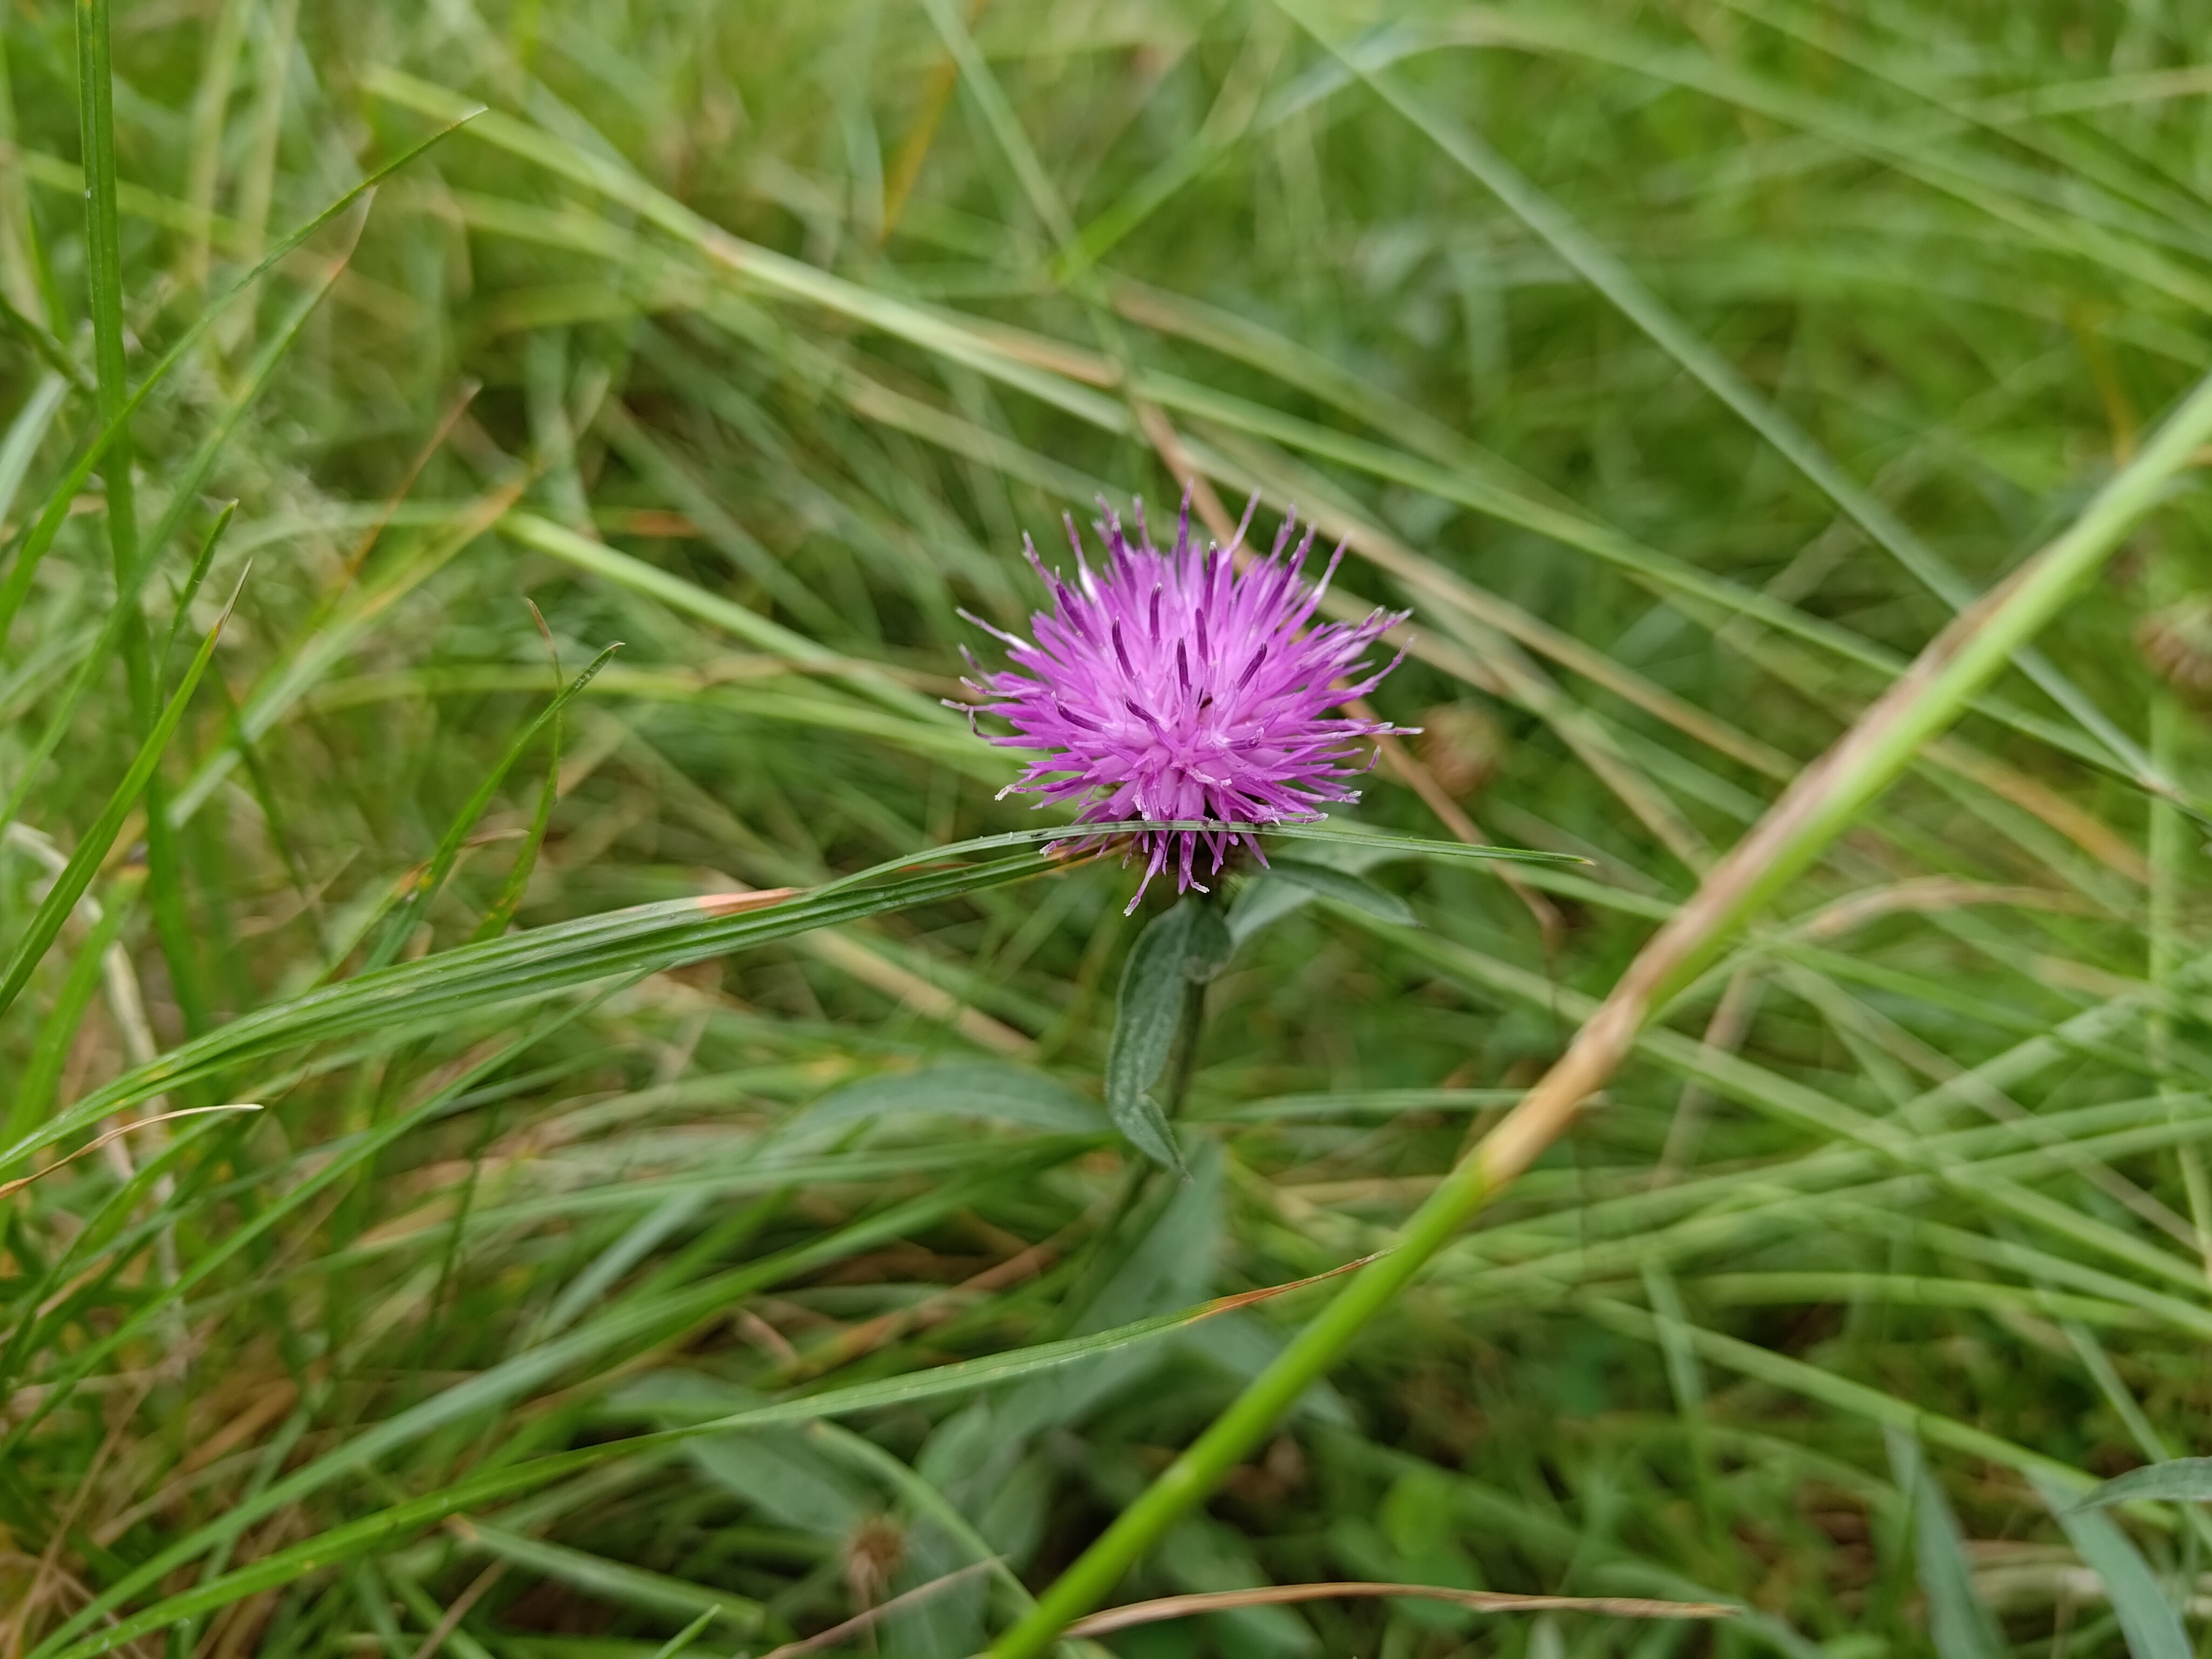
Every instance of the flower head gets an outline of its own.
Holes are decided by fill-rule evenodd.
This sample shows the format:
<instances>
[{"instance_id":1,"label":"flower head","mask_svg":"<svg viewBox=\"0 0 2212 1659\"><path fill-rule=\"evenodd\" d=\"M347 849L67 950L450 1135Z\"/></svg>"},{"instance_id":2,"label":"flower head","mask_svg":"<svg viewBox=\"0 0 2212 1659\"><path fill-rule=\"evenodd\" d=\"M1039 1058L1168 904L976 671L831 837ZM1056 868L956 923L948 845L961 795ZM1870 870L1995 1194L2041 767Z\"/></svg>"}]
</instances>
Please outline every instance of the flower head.
<instances>
[{"instance_id":1,"label":"flower head","mask_svg":"<svg viewBox=\"0 0 2212 1659\"><path fill-rule=\"evenodd\" d=\"M1304 578L1312 529L1285 559L1297 522L1286 519L1268 557L1237 564L1249 508L1230 549L1191 541L1188 494L1172 551L1155 548L1138 502L1133 541L1102 501L1104 566L1093 573L1071 520L1066 523L1078 573L1072 585L1046 568L1024 538L1024 550L1054 602L1032 617L1033 642L1000 631L1012 668L964 683L988 700L969 710L1003 716L1014 728L994 744L1044 751L1007 790L1036 793L1043 804L1079 801L1078 822L1103 825L1133 820L1208 820L1224 830L1137 832L1131 850L1147 855L1139 899L1152 877L1174 864L1178 890L1198 886L1194 861L1203 850L1216 872L1239 843L1262 859L1256 836L1238 830L1319 818L1321 803L1354 801L1352 739L1398 732L1385 721L1329 716L1327 712L1366 694L1396 663L1370 672L1362 653L1402 617L1377 611L1361 621L1308 627L1344 551L1340 546L1316 584Z\"/></svg>"}]
</instances>

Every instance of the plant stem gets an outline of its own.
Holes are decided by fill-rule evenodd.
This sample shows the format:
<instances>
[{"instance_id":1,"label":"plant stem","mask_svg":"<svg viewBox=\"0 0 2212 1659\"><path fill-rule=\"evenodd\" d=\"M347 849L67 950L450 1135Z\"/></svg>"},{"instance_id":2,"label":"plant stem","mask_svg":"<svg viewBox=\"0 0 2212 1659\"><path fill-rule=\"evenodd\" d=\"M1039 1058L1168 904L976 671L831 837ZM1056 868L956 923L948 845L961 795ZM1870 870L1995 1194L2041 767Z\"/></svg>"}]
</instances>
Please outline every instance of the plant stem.
<instances>
[{"instance_id":1,"label":"plant stem","mask_svg":"<svg viewBox=\"0 0 2212 1659\"><path fill-rule=\"evenodd\" d=\"M1583 1103L1628 1055L1645 1023L1708 963L1737 927L1807 866L1909 765L1922 745L1948 725L2086 583L2212 434L2212 375L2196 386L2130 465L2106 484L2073 525L1956 618L1821 758L1808 768L1648 943L1559 1060L1503 1121L1455 1166L1407 1223L1391 1253L1365 1267L989 1650L990 1659L1030 1659L1075 1619L1097 1606L1135 1562L1244 1457L1472 1215L1571 1126Z\"/></svg>"},{"instance_id":2,"label":"plant stem","mask_svg":"<svg viewBox=\"0 0 2212 1659\"><path fill-rule=\"evenodd\" d=\"M1193 980L1186 985L1176 1031L1168 1067L1165 1090L1159 1101L1164 1114L1171 1121L1179 1115L1194 1072L1203 1036L1209 980ZM1209 908L1225 924L1228 905L1224 884L1217 879L1212 892L1195 895L1196 902Z\"/></svg>"}]
</instances>

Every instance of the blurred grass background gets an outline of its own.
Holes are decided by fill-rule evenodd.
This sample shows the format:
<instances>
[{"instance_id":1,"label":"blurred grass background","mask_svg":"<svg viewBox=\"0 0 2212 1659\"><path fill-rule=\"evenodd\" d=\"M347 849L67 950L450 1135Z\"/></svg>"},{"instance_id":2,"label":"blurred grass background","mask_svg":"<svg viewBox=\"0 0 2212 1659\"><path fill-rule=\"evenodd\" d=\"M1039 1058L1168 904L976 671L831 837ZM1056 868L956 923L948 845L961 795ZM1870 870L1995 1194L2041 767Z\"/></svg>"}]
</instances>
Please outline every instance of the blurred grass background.
<instances>
[{"instance_id":1,"label":"blurred grass background","mask_svg":"<svg viewBox=\"0 0 2212 1659\"><path fill-rule=\"evenodd\" d=\"M41 1658L120 1644L113 1618L162 1604L134 1653L644 1659L705 1612L698 1651L758 1653L924 1588L843 1650L970 1654L1268 1359L1310 1301L1297 1293L983 1392L636 1450L438 1525L423 1502L542 1454L1124 1325L1364 1255L1537 1073L1698 875L1950 616L2064 522L2212 356L2212 70L2191 7L1803 5L1785 0L1333 10L1320 5L769 3L138 0L112 20L122 317L133 381L283 234L477 101L488 106L216 314L135 418L139 520L164 527L143 608L167 688L243 576L238 605L149 799L0 1030L8 1144L167 1052L392 958L420 963L426 1001L322 1042L291 1024L155 1102L268 1108L143 1129L0 1200L0 1642ZM2212 625L2202 500L2183 489L2082 605L1675 1009L1593 1112L1124 1589L1124 1598L1332 1578L1741 1601L1727 1626L1483 1616L1407 1601L1245 1609L1113 1636L1127 1656L1896 1654L2121 1653L2116 1595L2031 1480L2104 1477L2204 1448L2211 1244L2202 819L2145 793L2154 775L2203 794ZM578 992L478 987L439 1006L440 956L489 933L708 892L799 885L1032 818L994 796L1016 769L946 709L974 614L1018 629L1037 596L1018 550L1100 495L1164 515L1190 472L1352 538L1342 603L1412 606L1414 653L1375 700L1422 737L1415 771L1378 769L1361 820L1585 854L1585 872L1386 862L1418 931L1321 900L1275 924L1216 986L1189 1103L1194 1180L1140 1179L1097 1114L1128 878L1091 866ZM42 508L63 514L0 659L1 906L10 951L138 748L103 490L54 494L99 422L71 11L24 3L1 18L1 508L19 570ZM2122 1516L2158 1595L2201 1641L2206 1524L2190 1504ZM557 686L533 603L567 674L623 647L491 794L464 811ZM191 594L193 553L228 500L239 508Z\"/></svg>"}]
</instances>

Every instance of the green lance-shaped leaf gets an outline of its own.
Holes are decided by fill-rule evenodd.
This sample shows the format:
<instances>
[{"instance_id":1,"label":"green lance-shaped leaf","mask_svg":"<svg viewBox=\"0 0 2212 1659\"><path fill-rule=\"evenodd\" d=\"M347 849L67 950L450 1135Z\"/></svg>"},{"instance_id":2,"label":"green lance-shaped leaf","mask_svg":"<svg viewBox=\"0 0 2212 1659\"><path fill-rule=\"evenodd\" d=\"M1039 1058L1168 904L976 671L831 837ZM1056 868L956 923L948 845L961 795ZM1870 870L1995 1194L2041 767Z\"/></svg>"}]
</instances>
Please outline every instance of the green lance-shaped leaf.
<instances>
[{"instance_id":1,"label":"green lance-shaped leaf","mask_svg":"<svg viewBox=\"0 0 2212 1659\"><path fill-rule=\"evenodd\" d=\"M1272 922L1302 908L1316 896L1333 899L1389 924L1417 927L1416 915L1402 899L1352 872L1305 860L1279 858L1273 859L1267 872L1248 884L1230 911L1226 925L1232 939L1238 946Z\"/></svg>"},{"instance_id":2,"label":"green lance-shaped leaf","mask_svg":"<svg viewBox=\"0 0 2212 1659\"><path fill-rule=\"evenodd\" d=\"M2191 1659L2194 1650L2176 1611L2142 1555L2112 1521L2094 1507L2076 1504L2074 1494L2045 1476L2032 1474L2031 1480L2086 1564L2097 1573L2104 1583L2132 1659Z\"/></svg>"},{"instance_id":3,"label":"green lance-shaped leaf","mask_svg":"<svg viewBox=\"0 0 2212 1659\"><path fill-rule=\"evenodd\" d=\"M1190 1002L1227 962L1234 944L1214 908L1196 898L1186 897L1148 924L1131 951L1119 988L1115 1024L1106 1060L1106 1105L1115 1124L1133 1144L1157 1162L1181 1171L1184 1168L1163 1106L1152 1093L1167 1066Z\"/></svg>"},{"instance_id":4,"label":"green lance-shaped leaf","mask_svg":"<svg viewBox=\"0 0 2212 1659\"><path fill-rule=\"evenodd\" d=\"M1911 1434L1893 1427L1885 1431L1893 1474L1910 1505L1916 1566L1921 1587L1927 1598L1929 1638L1942 1659L2002 1659L2007 1649L1989 1612L1975 1593L1962 1538L1955 1518L1928 1468L1918 1442Z\"/></svg>"},{"instance_id":5,"label":"green lance-shaped leaf","mask_svg":"<svg viewBox=\"0 0 2212 1659\"><path fill-rule=\"evenodd\" d=\"M2212 1456L2176 1459L2133 1470L2100 1484L2078 1500L2078 1507L2090 1509L2136 1501L2185 1501L2212 1502Z\"/></svg>"}]
</instances>

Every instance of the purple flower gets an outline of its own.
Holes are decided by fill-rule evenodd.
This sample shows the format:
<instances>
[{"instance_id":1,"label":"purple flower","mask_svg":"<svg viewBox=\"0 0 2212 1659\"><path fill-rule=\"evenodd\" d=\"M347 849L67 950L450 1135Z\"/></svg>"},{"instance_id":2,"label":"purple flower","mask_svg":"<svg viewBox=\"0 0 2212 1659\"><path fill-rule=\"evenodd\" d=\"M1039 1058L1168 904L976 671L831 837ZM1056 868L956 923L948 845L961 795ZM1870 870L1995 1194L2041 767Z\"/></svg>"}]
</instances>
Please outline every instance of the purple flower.
<instances>
[{"instance_id":1,"label":"purple flower","mask_svg":"<svg viewBox=\"0 0 2212 1659\"><path fill-rule=\"evenodd\" d=\"M1204 820L1230 826L1218 830L1139 831L1132 848L1148 856L1132 912L1152 878L1174 862L1178 890L1198 887L1193 862L1202 847L1218 873L1232 848L1243 843L1265 864L1256 837L1235 828L1318 819L1320 803L1354 801L1352 739L1399 732L1384 721L1328 717L1325 712L1366 694L1396 665L1370 672L1361 656L1403 613L1306 629L1344 552L1340 545L1317 585L1302 575L1314 534L1310 527L1285 562L1297 521L1286 519L1268 558L1235 567L1251 505L1230 549L1193 544L1187 493L1173 551L1155 549L1138 501L1134 543L1102 501L1104 568L1093 573L1071 519L1066 522L1078 569L1073 586L1044 568L1025 537L1024 550L1053 599L1053 611L1033 616L1034 644L975 621L1006 642L1012 670L982 676L963 683L988 700L969 709L1003 716L1014 728L994 744L1045 751L1009 789L1037 793L1042 805L1079 800L1078 823L1106 824L1133 820Z\"/></svg>"}]
</instances>

